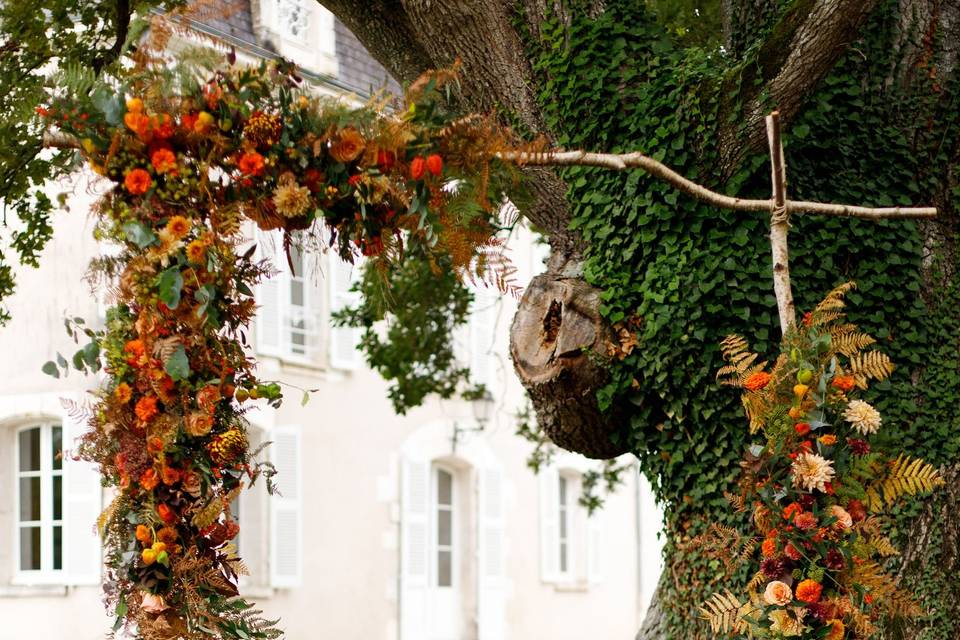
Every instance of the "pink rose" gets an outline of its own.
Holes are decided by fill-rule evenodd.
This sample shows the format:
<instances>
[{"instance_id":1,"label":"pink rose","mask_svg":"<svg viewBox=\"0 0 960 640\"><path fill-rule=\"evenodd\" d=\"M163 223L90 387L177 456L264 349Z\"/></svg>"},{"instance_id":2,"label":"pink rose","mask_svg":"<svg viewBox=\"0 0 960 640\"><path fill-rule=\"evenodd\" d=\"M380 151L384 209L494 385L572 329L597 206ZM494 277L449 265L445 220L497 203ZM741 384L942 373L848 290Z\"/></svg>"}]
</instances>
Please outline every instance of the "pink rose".
<instances>
[{"instance_id":1,"label":"pink rose","mask_svg":"<svg viewBox=\"0 0 960 640\"><path fill-rule=\"evenodd\" d=\"M838 519L835 526L845 530L851 528L853 524L852 515L845 509L838 505L834 505L829 508L829 513Z\"/></svg>"},{"instance_id":2,"label":"pink rose","mask_svg":"<svg viewBox=\"0 0 960 640\"><path fill-rule=\"evenodd\" d=\"M155 594L145 593L141 602L141 609L152 614L158 614L169 608L164 602L163 597Z\"/></svg>"},{"instance_id":3,"label":"pink rose","mask_svg":"<svg viewBox=\"0 0 960 640\"><path fill-rule=\"evenodd\" d=\"M791 588L786 583L779 581L772 581L767 586L764 593L764 599L768 605L783 606L788 605L793 599L793 594Z\"/></svg>"}]
</instances>

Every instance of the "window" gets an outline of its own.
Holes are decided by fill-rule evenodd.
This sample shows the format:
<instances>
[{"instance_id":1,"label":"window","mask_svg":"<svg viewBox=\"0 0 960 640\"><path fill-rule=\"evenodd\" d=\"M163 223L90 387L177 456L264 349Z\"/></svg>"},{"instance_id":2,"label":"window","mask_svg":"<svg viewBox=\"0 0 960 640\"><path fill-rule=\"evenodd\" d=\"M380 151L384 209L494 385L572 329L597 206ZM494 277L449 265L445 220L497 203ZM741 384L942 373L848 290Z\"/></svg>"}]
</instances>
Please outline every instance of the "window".
<instances>
[{"instance_id":1,"label":"window","mask_svg":"<svg viewBox=\"0 0 960 640\"><path fill-rule=\"evenodd\" d=\"M41 424L23 428L17 431L16 462L16 534L19 572L45 574L63 571L64 542L63 529L63 461L60 455L63 444L63 430L60 424Z\"/></svg>"},{"instance_id":2,"label":"window","mask_svg":"<svg viewBox=\"0 0 960 640\"><path fill-rule=\"evenodd\" d=\"M307 297L307 284L305 280L306 264L303 253L295 246L290 246L290 261L294 270L288 274L287 283L289 302L287 322L284 331L289 332L288 337L291 353L301 356L307 355L307 318L308 314Z\"/></svg>"},{"instance_id":3,"label":"window","mask_svg":"<svg viewBox=\"0 0 960 640\"><path fill-rule=\"evenodd\" d=\"M453 474L443 468L436 468L434 475L434 515L435 519L434 534L434 559L435 569L434 573L435 587L452 587L454 583L454 478Z\"/></svg>"},{"instance_id":4,"label":"window","mask_svg":"<svg viewBox=\"0 0 960 640\"><path fill-rule=\"evenodd\" d=\"M283 37L299 41L305 41L308 37L308 31L310 27L311 7L306 0L278 0L277 12L280 30Z\"/></svg>"},{"instance_id":5,"label":"window","mask_svg":"<svg viewBox=\"0 0 960 640\"><path fill-rule=\"evenodd\" d=\"M262 281L257 287L257 301L259 305L257 316L257 349L259 353L297 361L312 361L316 358L315 345L316 330L319 310L316 306L319 298L310 277L312 260L296 246L289 246L289 255L282 249L283 242L278 233L257 232L257 243L260 256L268 261L278 271L273 276Z\"/></svg>"},{"instance_id":6,"label":"window","mask_svg":"<svg viewBox=\"0 0 960 640\"><path fill-rule=\"evenodd\" d=\"M558 517L559 531L558 539L559 565L559 570L561 574L567 575L570 571L570 538L571 524L570 520L571 512L569 500L570 496L570 482L566 476L560 474L558 487L559 505Z\"/></svg>"}]
</instances>

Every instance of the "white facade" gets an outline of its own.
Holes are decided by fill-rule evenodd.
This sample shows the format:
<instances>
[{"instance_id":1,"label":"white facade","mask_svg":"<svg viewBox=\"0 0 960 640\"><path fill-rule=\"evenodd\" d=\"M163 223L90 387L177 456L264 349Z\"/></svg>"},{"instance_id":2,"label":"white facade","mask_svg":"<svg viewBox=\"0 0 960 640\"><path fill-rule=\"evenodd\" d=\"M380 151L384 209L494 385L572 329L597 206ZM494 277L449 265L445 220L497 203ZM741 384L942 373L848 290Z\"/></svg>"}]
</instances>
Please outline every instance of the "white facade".
<instances>
[{"instance_id":1,"label":"white facade","mask_svg":"<svg viewBox=\"0 0 960 640\"><path fill-rule=\"evenodd\" d=\"M460 338L465 360L492 391L496 409L485 425L478 425L469 402L433 400L401 417L393 414L384 383L355 350L356 331L331 327L330 311L351 302L352 269L329 254L293 256L303 269L292 275L282 258L280 275L256 291L262 306L253 334L262 379L287 382L285 403L279 411L262 406L250 414L254 442L272 441L267 454L277 466L282 497L268 497L261 482L238 501L239 549L254 574L241 581L241 593L257 601L268 617L279 617L289 639L352 638L367 640L527 640L539 638L633 638L659 574L658 515L646 484L633 473L597 516L589 519L577 502L581 474L593 463L573 454L558 455L554 466L535 476L524 464L531 445L515 435L515 412L524 402L507 353L508 330L517 301L481 291L469 329ZM99 542L93 532L95 518L106 502L91 466L53 455L59 441L68 451L82 426L73 420L60 398L80 400L98 380L73 373L58 381L39 371L58 351L69 357L76 347L63 331L63 316L81 316L95 323L103 308L83 279L87 262L100 250L92 238L90 206L103 184L80 183L54 223L57 235L44 252L40 269L19 269L17 293L8 301L14 319L0 333L0 495L0 640L101 639L113 623L99 602ZM512 243L521 281L540 270L542 254L522 229ZM308 17L305 29L323 29L327 16L321 11ZM259 250L269 258L277 244L257 235ZM261 17L269 26L271 10L298 3L277 1ZM318 389L303 407L297 389Z\"/></svg>"}]
</instances>

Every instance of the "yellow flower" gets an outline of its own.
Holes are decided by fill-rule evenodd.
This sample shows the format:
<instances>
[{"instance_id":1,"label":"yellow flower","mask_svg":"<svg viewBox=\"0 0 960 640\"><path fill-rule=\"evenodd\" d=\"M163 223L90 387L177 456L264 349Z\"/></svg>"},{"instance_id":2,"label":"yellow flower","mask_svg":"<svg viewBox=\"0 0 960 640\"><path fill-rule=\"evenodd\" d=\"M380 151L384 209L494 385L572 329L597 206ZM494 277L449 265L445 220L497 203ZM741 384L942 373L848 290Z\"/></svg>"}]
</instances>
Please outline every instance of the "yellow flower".
<instances>
[{"instance_id":1,"label":"yellow flower","mask_svg":"<svg viewBox=\"0 0 960 640\"><path fill-rule=\"evenodd\" d=\"M798 384L793 387L794 394L798 397L801 398L806 394L809 389L807 385L802 384Z\"/></svg>"},{"instance_id":2,"label":"yellow flower","mask_svg":"<svg viewBox=\"0 0 960 640\"><path fill-rule=\"evenodd\" d=\"M203 263L206 253L206 245L201 239L195 239L188 244L186 251L187 257L190 262L197 264Z\"/></svg>"},{"instance_id":3,"label":"yellow flower","mask_svg":"<svg viewBox=\"0 0 960 640\"><path fill-rule=\"evenodd\" d=\"M803 628L802 624L790 614L787 610L782 609L778 609L770 612L769 617L773 623L769 629L775 633L779 632L784 637L800 636Z\"/></svg>"},{"instance_id":4,"label":"yellow flower","mask_svg":"<svg viewBox=\"0 0 960 640\"><path fill-rule=\"evenodd\" d=\"M166 226L167 232L175 239L181 239L189 233L191 226L191 224L189 220L183 216L175 215L170 218Z\"/></svg>"},{"instance_id":5,"label":"yellow flower","mask_svg":"<svg viewBox=\"0 0 960 640\"><path fill-rule=\"evenodd\" d=\"M292 218L305 214L310 204L310 193L308 188L300 186L292 176L284 175L279 181L279 186L274 190L273 201L278 213L287 218Z\"/></svg>"},{"instance_id":6,"label":"yellow flower","mask_svg":"<svg viewBox=\"0 0 960 640\"><path fill-rule=\"evenodd\" d=\"M836 444L837 440L836 436L832 434L824 434L826 435L820 436L819 440L823 445L828 446L832 446Z\"/></svg>"},{"instance_id":7,"label":"yellow flower","mask_svg":"<svg viewBox=\"0 0 960 640\"><path fill-rule=\"evenodd\" d=\"M114 398L121 404L125 404L129 402L132 396L132 388L126 383L121 383L114 389Z\"/></svg>"},{"instance_id":8,"label":"yellow flower","mask_svg":"<svg viewBox=\"0 0 960 640\"><path fill-rule=\"evenodd\" d=\"M824 640L843 640L845 632L845 625L840 619L832 619L828 621L830 629Z\"/></svg>"}]
</instances>

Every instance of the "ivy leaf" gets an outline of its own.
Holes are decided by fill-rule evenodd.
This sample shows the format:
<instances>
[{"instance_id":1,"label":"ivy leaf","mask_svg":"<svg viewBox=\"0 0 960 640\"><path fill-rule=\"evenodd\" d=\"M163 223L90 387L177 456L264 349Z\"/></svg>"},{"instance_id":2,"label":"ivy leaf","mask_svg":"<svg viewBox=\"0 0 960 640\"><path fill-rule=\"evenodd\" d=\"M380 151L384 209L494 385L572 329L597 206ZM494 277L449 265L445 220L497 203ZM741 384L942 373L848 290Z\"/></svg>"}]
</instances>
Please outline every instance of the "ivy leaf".
<instances>
[{"instance_id":1,"label":"ivy leaf","mask_svg":"<svg viewBox=\"0 0 960 640\"><path fill-rule=\"evenodd\" d=\"M132 242L142 249L147 247L157 242L157 237L152 230L141 222L133 221L123 224L122 228L128 240Z\"/></svg>"},{"instance_id":2,"label":"ivy leaf","mask_svg":"<svg viewBox=\"0 0 960 640\"><path fill-rule=\"evenodd\" d=\"M60 375L59 369L54 361L47 361L41 368L42 372L55 378L59 379Z\"/></svg>"},{"instance_id":3,"label":"ivy leaf","mask_svg":"<svg viewBox=\"0 0 960 640\"><path fill-rule=\"evenodd\" d=\"M172 267L164 271L160 276L158 286L160 299L169 309L176 309L179 304L183 283L183 279L178 267Z\"/></svg>"},{"instance_id":4,"label":"ivy leaf","mask_svg":"<svg viewBox=\"0 0 960 640\"><path fill-rule=\"evenodd\" d=\"M179 381L188 378L191 372L188 359L183 346L179 345L164 365L165 370L171 377L175 381Z\"/></svg>"}]
</instances>

